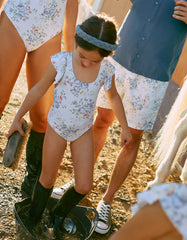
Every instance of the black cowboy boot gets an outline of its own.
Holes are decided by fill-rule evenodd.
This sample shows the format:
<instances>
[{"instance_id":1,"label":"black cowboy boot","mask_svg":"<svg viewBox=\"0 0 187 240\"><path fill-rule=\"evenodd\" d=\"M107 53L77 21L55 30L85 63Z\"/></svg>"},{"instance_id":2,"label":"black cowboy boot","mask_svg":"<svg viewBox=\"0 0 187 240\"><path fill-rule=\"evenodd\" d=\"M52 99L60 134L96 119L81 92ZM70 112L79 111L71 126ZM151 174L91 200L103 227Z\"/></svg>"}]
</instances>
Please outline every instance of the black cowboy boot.
<instances>
[{"instance_id":1,"label":"black cowboy boot","mask_svg":"<svg viewBox=\"0 0 187 240\"><path fill-rule=\"evenodd\" d=\"M53 224L54 222L53 228L55 236L58 237L58 235L61 235L61 233L63 230L63 223L65 218L72 209L84 198L86 194L80 194L74 190L74 185L67 190L59 201L51 212L50 214L53 219Z\"/></svg>"},{"instance_id":2,"label":"black cowboy boot","mask_svg":"<svg viewBox=\"0 0 187 240\"><path fill-rule=\"evenodd\" d=\"M53 188L48 189L42 186L38 179L34 187L33 194L32 192L31 207L29 213L29 217L37 224L41 219L42 215L47 204L49 198L52 192L52 190Z\"/></svg>"},{"instance_id":3,"label":"black cowboy boot","mask_svg":"<svg viewBox=\"0 0 187 240\"><path fill-rule=\"evenodd\" d=\"M32 194L31 205L27 219L26 218L24 222L25 226L32 236L37 236L37 239L40 239L40 236L49 236L48 234L48 230L41 220L42 219L42 215L45 209L49 198L52 192L52 188L50 189L48 189L44 187L40 184L39 180L37 180Z\"/></svg>"},{"instance_id":4,"label":"black cowboy boot","mask_svg":"<svg viewBox=\"0 0 187 240\"><path fill-rule=\"evenodd\" d=\"M23 196L31 196L36 180L37 179L39 178L41 172L42 164L42 156L43 144L45 133L41 133L31 130L29 138L27 143L26 150L26 157L27 167L26 165L27 174L25 177L21 187L22 192Z\"/></svg>"}]
</instances>

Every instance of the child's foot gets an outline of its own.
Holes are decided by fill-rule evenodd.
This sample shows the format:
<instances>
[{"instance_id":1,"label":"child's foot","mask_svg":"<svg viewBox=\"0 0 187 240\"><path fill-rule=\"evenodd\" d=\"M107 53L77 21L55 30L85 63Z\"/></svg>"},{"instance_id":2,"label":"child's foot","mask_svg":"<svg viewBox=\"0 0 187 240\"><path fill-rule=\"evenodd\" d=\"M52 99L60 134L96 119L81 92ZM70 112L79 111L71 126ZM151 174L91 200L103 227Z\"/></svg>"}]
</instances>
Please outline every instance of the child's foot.
<instances>
[{"instance_id":1,"label":"child's foot","mask_svg":"<svg viewBox=\"0 0 187 240\"><path fill-rule=\"evenodd\" d=\"M26 220L25 218L24 225L29 233L34 237L36 237L36 239L51 239L51 236L48 229L47 225L46 225L42 222L41 221L37 222L32 219L33 218L28 217Z\"/></svg>"},{"instance_id":2,"label":"child's foot","mask_svg":"<svg viewBox=\"0 0 187 240\"><path fill-rule=\"evenodd\" d=\"M53 232L55 239L58 240L63 239L63 234L64 236L65 231L63 227L64 219L66 218L59 217L55 215L54 217Z\"/></svg>"},{"instance_id":3,"label":"child's foot","mask_svg":"<svg viewBox=\"0 0 187 240\"><path fill-rule=\"evenodd\" d=\"M102 234L107 234L111 227L111 205L107 203L102 200L98 203L97 210L99 215L99 219L97 225L95 229L95 232Z\"/></svg>"}]
</instances>

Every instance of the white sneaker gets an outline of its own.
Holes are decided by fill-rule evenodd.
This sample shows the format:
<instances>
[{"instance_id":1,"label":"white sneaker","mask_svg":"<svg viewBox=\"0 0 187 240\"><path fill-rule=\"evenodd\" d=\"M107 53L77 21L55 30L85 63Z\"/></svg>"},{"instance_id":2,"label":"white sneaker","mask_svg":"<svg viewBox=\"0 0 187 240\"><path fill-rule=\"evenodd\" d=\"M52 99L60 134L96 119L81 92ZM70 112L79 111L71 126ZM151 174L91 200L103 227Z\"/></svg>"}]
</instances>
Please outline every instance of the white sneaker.
<instances>
[{"instance_id":1,"label":"white sneaker","mask_svg":"<svg viewBox=\"0 0 187 240\"><path fill-rule=\"evenodd\" d=\"M102 200L98 203L97 210L99 215L99 219L97 223L97 225L95 229L95 232L102 234L105 234L110 230L111 226L111 205L107 203Z\"/></svg>"},{"instance_id":2,"label":"white sneaker","mask_svg":"<svg viewBox=\"0 0 187 240\"><path fill-rule=\"evenodd\" d=\"M71 181L60 187L59 188L55 188L52 193L51 196L52 197L58 199L60 199L69 187L73 185L74 183L74 179L71 180Z\"/></svg>"}]
</instances>

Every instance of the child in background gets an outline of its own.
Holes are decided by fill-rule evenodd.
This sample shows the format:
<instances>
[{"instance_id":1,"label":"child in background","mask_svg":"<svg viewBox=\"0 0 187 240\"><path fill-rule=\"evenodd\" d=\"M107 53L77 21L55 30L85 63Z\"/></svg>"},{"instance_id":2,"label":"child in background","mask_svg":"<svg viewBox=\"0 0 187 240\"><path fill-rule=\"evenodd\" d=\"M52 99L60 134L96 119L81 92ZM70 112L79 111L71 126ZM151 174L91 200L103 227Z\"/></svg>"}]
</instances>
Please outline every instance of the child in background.
<instances>
[{"instance_id":1,"label":"child in background","mask_svg":"<svg viewBox=\"0 0 187 240\"><path fill-rule=\"evenodd\" d=\"M185 184L173 183L164 183L159 185L154 186L149 190L142 192L137 195L137 205L132 207L132 211L135 215L121 227L119 231L113 234L109 239L112 240L152 240L150 239L159 240L187 240L187 187Z\"/></svg>"},{"instance_id":2,"label":"child in background","mask_svg":"<svg viewBox=\"0 0 187 240\"><path fill-rule=\"evenodd\" d=\"M29 213L29 217L30 225L35 226L40 222L42 215L52 191L53 186L55 182L58 170L62 160L68 141L70 142L71 151L74 169L75 185L70 187L62 197L52 212L54 228L57 235L64 219L74 206L79 203L92 188L93 180L94 154L93 137L93 122L95 105L98 93L103 84L109 102L121 125L122 130L121 137L121 146L123 146L131 141L131 135L129 131L123 106L115 86L115 68L105 57L111 55L116 48L117 34L115 25L109 18L102 16L92 16L80 25L76 26L76 33L75 37L76 45L74 53L61 52L51 57L51 62L41 80L30 90L16 115L8 133L8 138L16 129L23 135L21 124L24 119L22 118L44 94L51 85L55 85L53 104L49 112L47 129L44 141L43 151L42 170L40 177L36 183L32 194L31 209Z\"/></svg>"}]
</instances>

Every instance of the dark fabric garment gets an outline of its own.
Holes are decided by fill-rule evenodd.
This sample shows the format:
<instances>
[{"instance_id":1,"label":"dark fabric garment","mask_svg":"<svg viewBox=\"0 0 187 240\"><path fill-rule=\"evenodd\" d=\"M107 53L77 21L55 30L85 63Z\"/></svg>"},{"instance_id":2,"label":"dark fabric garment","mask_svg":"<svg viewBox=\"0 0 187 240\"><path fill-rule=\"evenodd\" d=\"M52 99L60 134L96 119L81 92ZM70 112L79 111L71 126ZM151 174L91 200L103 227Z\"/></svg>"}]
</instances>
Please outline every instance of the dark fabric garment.
<instances>
[{"instance_id":1,"label":"dark fabric garment","mask_svg":"<svg viewBox=\"0 0 187 240\"><path fill-rule=\"evenodd\" d=\"M169 81L175 68L177 63L187 36L187 26L184 22L177 20L172 17L174 10L175 4L174 0L135 0L133 5L128 15L124 21L119 33L120 40L118 49L115 52L114 59L131 72L150 78L161 81Z\"/></svg>"}]
</instances>

